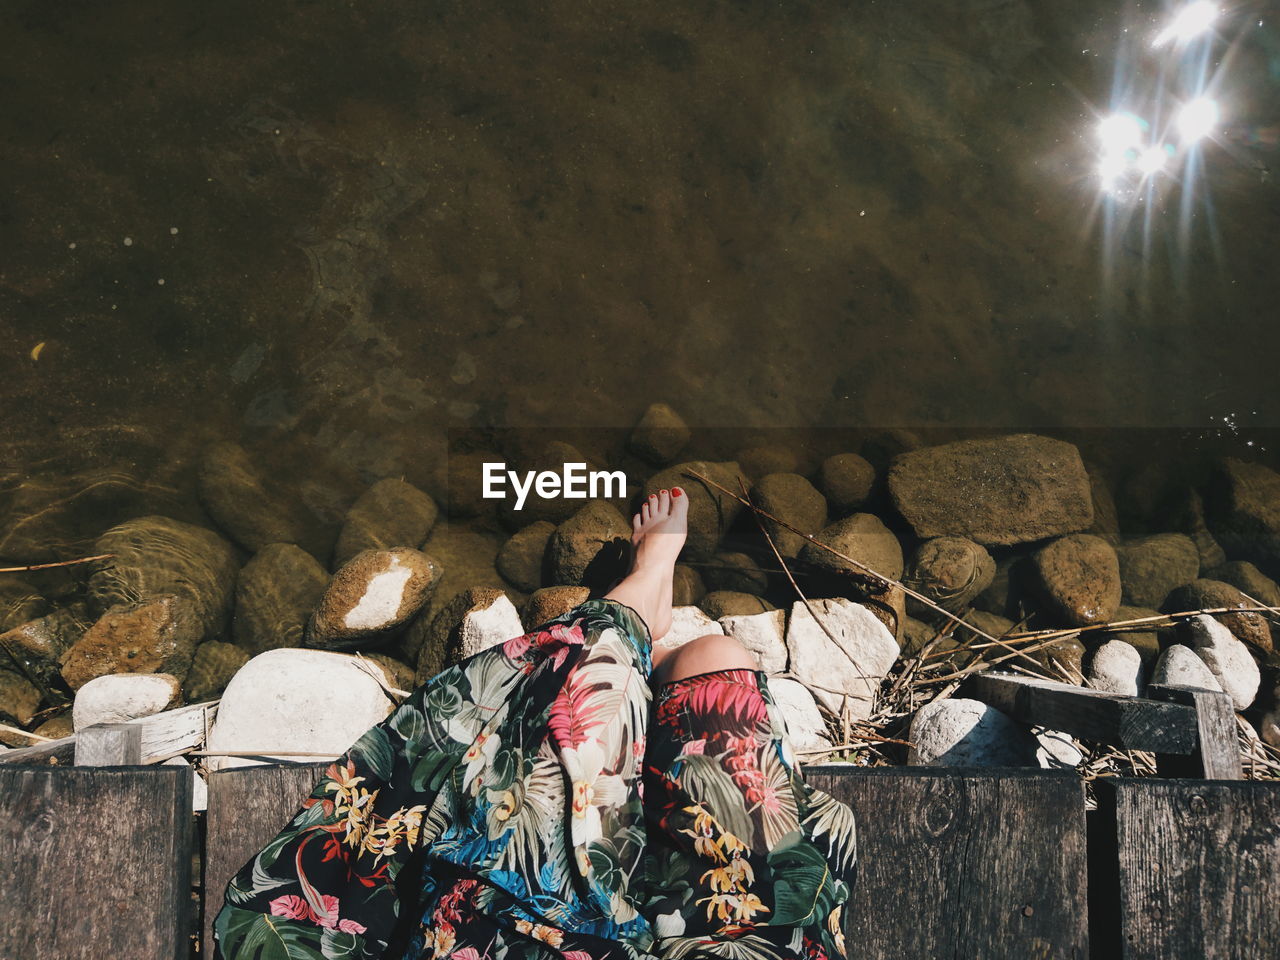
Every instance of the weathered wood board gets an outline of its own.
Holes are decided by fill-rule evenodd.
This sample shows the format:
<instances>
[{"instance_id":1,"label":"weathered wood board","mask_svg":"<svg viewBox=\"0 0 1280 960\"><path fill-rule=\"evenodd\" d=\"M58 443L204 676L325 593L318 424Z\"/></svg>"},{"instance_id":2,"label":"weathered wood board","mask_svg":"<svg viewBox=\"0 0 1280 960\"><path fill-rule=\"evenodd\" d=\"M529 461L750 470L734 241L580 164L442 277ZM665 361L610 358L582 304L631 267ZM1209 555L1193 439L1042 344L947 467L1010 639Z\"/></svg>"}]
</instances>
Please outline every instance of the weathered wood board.
<instances>
[{"instance_id":1,"label":"weathered wood board","mask_svg":"<svg viewBox=\"0 0 1280 960\"><path fill-rule=\"evenodd\" d=\"M1280 784L1263 782L1127 779L1098 781L1099 804L1115 817L1100 822L1113 826L1118 858L1118 929L1112 955L1134 960L1258 960L1280 957Z\"/></svg>"},{"instance_id":2,"label":"weathered wood board","mask_svg":"<svg viewBox=\"0 0 1280 960\"><path fill-rule=\"evenodd\" d=\"M0 768L0 957L27 960L64 960L71 957L120 957L187 960L191 944L192 779L190 770L164 767L56 768L17 765Z\"/></svg>"},{"instance_id":3,"label":"weathered wood board","mask_svg":"<svg viewBox=\"0 0 1280 960\"><path fill-rule=\"evenodd\" d=\"M859 867L845 922L851 955L864 960L939 957L1028 960L1045 957L1084 960L1089 956L1084 798L1082 783L1073 772L914 768L841 771L843 764L806 766L806 780L850 804L857 818Z\"/></svg>"},{"instance_id":4,"label":"weathered wood board","mask_svg":"<svg viewBox=\"0 0 1280 960\"><path fill-rule=\"evenodd\" d=\"M325 773L330 763L256 765L214 772L209 776L204 871L203 957L213 957L212 922L223 905L227 885L233 876L289 823Z\"/></svg>"}]
</instances>

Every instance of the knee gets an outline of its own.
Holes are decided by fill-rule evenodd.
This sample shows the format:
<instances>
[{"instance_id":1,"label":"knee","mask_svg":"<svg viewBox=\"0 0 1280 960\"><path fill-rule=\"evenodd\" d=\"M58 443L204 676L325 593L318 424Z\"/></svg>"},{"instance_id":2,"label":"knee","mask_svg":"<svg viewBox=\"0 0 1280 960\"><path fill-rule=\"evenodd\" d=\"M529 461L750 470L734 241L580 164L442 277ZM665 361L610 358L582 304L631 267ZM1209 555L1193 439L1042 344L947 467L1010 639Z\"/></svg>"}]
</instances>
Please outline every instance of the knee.
<instances>
[{"instance_id":1,"label":"knee","mask_svg":"<svg viewBox=\"0 0 1280 960\"><path fill-rule=\"evenodd\" d=\"M733 638L720 634L712 634L698 637L674 651L670 661L668 680L677 680L694 675L718 670L739 669L759 669L755 657Z\"/></svg>"}]
</instances>

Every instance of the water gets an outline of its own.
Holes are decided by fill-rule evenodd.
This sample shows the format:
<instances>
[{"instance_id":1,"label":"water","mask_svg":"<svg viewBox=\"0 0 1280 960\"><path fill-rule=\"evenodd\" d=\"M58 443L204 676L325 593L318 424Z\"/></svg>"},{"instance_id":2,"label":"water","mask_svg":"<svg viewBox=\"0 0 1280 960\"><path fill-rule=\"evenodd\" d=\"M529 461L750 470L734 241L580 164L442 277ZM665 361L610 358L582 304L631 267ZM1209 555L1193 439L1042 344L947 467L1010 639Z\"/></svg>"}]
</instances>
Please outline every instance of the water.
<instances>
[{"instance_id":1,"label":"water","mask_svg":"<svg viewBox=\"0 0 1280 960\"><path fill-rule=\"evenodd\" d=\"M1168 176L1142 201L1104 210L1096 170L1096 121L1142 84L1178 85L1180 72L1145 48L1164 7L1014 2L737 3L706 9L580 3L172 4L13 3L3 12L4 252L0 304L4 413L0 436L0 557L15 564L79 556L108 523L150 511L201 520L192 485L196 457L213 440L241 441L270 476L301 490L317 522L332 524L365 484L391 474L428 486L446 439L511 428L629 427L652 400L668 401L699 429L746 428L772 441L783 431L906 428L931 439L1020 428L1059 433L1095 447L1123 474L1227 452L1275 463L1280 395L1272 386L1278 349L1275 154L1264 137L1229 136L1205 148L1195 183ZM1274 126L1278 46L1273 4L1235 11L1206 58L1235 130Z\"/></svg>"}]
</instances>

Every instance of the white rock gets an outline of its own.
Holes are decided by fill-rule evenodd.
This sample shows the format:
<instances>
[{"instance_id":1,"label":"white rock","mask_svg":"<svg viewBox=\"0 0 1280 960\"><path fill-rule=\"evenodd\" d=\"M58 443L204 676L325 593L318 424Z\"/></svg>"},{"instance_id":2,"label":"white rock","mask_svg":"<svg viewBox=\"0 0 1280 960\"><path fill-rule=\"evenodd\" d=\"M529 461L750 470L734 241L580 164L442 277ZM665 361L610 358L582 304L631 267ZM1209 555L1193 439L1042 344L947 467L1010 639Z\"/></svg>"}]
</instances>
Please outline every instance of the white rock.
<instances>
[{"instance_id":1,"label":"white rock","mask_svg":"<svg viewBox=\"0 0 1280 960\"><path fill-rule=\"evenodd\" d=\"M803 602L796 602L792 608L787 628L786 639L792 673L822 702L838 714L846 694L853 719L864 719L870 716L879 687L899 654L898 644L883 623L864 606L842 598L809 601L831 637L827 635Z\"/></svg>"},{"instance_id":2,"label":"white rock","mask_svg":"<svg viewBox=\"0 0 1280 960\"><path fill-rule=\"evenodd\" d=\"M188 767L193 778L192 811L202 811L207 810L207 786L205 781L191 764L182 757L172 757L159 765L180 766Z\"/></svg>"},{"instance_id":3,"label":"white rock","mask_svg":"<svg viewBox=\"0 0 1280 960\"><path fill-rule=\"evenodd\" d=\"M1094 652L1087 675L1087 685L1096 690L1132 696L1138 695L1143 683L1141 656L1135 647L1121 639L1112 639L1103 644Z\"/></svg>"},{"instance_id":4,"label":"white rock","mask_svg":"<svg viewBox=\"0 0 1280 960\"><path fill-rule=\"evenodd\" d=\"M383 670L370 660L364 664L348 654L309 649L283 648L264 652L248 661L233 677L223 693L208 742L209 751L261 751L263 756L274 757L281 751L314 753L316 761L340 756L371 727L384 720L394 706L366 667ZM246 758L209 756L211 770L270 762ZM307 758L280 758L299 762ZM382 671L388 685L392 679Z\"/></svg>"},{"instance_id":5,"label":"white rock","mask_svg":"<svg viewBox=\"0 0 1280 960\"><path fill-rule=\"evenodd\" d=\"M461 658L467 658L481 651L503 643L526 632L522 624L517 610L511 601L504 593L486 608L470 610L464 617L460 628Z\"/></svg>"},{"instance_id":6,"label":"white rock","mask_svg":"<svg viewBox=\"0 0 1280 960\"><path fill-rule=\"evenodd\" d=\"M787 667L787 650L784 638L785 624L785 610L775 610L755 614L720 617L719 624L725 635L735 639L754 656L761 670L769 674L785 671Z\"/></svg>"},{"instance_id":7,"label":"white rock","mask_svg":"<svg viewBox=\"0 0 1280 960\"><path fill-rule=\"evenodd\" d=\"M1083 762L1084 758L1083 754L1069 734L1040 726L1031 726L1030 732L1037 742L1036 759L1041 767L1047 769L1073 769Z\"/></svg>"},{"instance_id":8,"label":"white rock","mask_svg":"<svg viewBox=\"0 0 1280 960\"><path fill-rule=\"evenodd\" d=\"M1184 686L1210 690L1221 691L1222 687L1202 659L1188 647L1181 645L1172 645L1162 653L1152 673L1152 682L1159 684Z\"/></svg>"},{"instance_id":9,"label":"white rock","mask_svg":"<svg viewBox=\"0 0 1280 960\"><path fill-rule=\"evenodd\" d=\"M1235 637L1227 627L1208 615L1199 615L1188 621L1185 628L1193 650L1205 663L1224 691L1230 695L1237 710L1244 710L1254 702L1261 680L1259 668L1244 642Z\"/></svg>"},{"instance_id":10,"label":"white rock","mask_svg":"<svg viewBox=\"0 0 1280 960\"><path fill-rule=\"evenodd\" d=\"M949 766L1039 766L1037 751L1040 744L1026 729L1003 713L980 701L957 698L931 701L919 709L911 722L908 738L912 744L908 757L908 765Z\"/></svg>"},{"instance_id":11,"label":"white rock","mask_svg":"<svg viewBox=\"0 0 1280 960\"><path fill-rule=\"evenodd\" d=\"M99 723L123 722L161 712L178 699L180 694L180 683L176 677L170 674L140 673L108 674L92 679L78 690L74 699L72 717L74 731Z\"/></svg>"},{"instance_id":12,"label":"white rock","mask_svg":"<svg viewBox=\"0 0 1280 960\"><path fill-rule=\"evenodd\" d=\"M827 729L813 695L799 682L786 678L768 678L768 688L775 702L784 727L795 750L800 751L831 748L832 744L827 735Z\"/></svg>"},{"instance_id":13,"label":"white rock","mask_svg":"<svg viewBox=\"0 0 1280 960\"><path fill-rule=\"evenodd\" d=\"M655 643L655 646L667 649L675 649L701 636L721 633L719 625L697 606L681 606L672 608L672 625L669 631Z\"/></svg>"}]
</instances>

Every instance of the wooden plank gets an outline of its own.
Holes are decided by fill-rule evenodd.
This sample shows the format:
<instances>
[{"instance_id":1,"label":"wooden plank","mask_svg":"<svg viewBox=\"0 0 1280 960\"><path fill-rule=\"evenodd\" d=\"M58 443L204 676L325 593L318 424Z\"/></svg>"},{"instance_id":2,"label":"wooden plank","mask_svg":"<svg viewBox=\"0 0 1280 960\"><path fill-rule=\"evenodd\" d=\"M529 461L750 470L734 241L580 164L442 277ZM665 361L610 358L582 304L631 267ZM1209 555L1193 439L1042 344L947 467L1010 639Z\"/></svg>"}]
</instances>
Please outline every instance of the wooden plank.
<instances>
[{"instance_id":1,"label":"wooden plank","mask_svg":"<svg viewBox=\"0 0 1280 960\"><path fill-rule=\"evenodd\" d=\"M1159 780L1119 778L1097 781L1100 808L1105 803L1113 815L1119 866L1119 929L1117 939L1105 955L1135 960L1252 960L1280 956L1280 784L1271 782Z\"/></svg>"},{"instance_id":2,"label":"wooden plank","mask_svg":"<svg viewBox=\"0 0 1280 960\"><path fill-rule=\"evenodd\" d=\"M188 958L191 944L191 863L193 848L190 772L171 768L45 768L26 765L0 768L0 957L28 960L64 960L69 957Z\"/></svg>"},{"instance_id":3,"label":"wooden plank","mask_svg":"<svg viewBox=\"0 0 1280 960\"><path fill-rule=\"evenodd\" d=\"M141 730L138 726L127 723L104 723L90 726L77 733L74 762L76 766L120 766L141 764Z\"/></svg>"},{"instance_id":4,"label":"wooden plank","mask_svg":"<svg viewBox=\"0 0 1280 960\"><path fill-rule=\"evenodd\" d=\"M1192 755L1199 744L1197 710L1191 706L1092 690L1068 684L996 672L983 672L968 679L964 686L965 694L987 703L1021 722L1040 725L1076 736L1125 748L1167 754Z\"/></svg>"},{"instance_id":5,"label":"wooden plank","mask_svg":"<svg viewBox=\"0 0 1280 960\"><path fill-rule=\"evenodd\" d=\"M215 718L218 701L214 700L186 706L126 722L141 728L141 763L150 763L204 744L206 728ZM10 751L0 754L0 764L64 764L73 762L77 734L53 741Z\"/></svg>"},{"instance_id":6,"label":"wooden plank","mask_svg":"<svg viewBox=\"0 0 1280 960\"><path fill-rule=\"evenodd\" d=\"M325 773L330 762L318 763L255 765L212 772L208 779L208 799L203 887L203 956L213 957L212 923L224 902L227 884L237 872L290 822Z\"/></svg>"},{"instance_id":7,"label":"wooden plank","mask_svg":"<svg viewBox=\"0 0 1280 960\"><path fill-rule=\"evenodd\" d=\"M1157 755L1157 765L1161 777L1199 777L1218 780L1243 780L1240 746L1238 742L1234 702L1226 692L1152 683L1147 685L1147 698L1188 705L1196 709L1198 741L1197 748L1189 757Z\"/></svg>"},{"instance_id":8,"label":"wooden plank","mask_svg":"<svg viewBox=\"0 0 1280 960\"><path fill-rule=\"evenodd\" d=\"M807 765L804 775L810 783L849 803L858 819L858 875L845 916L850 955L867 960L936 957L981 957L985 960L1048 958L1083 960L1089 956L1084 787L1074 772L957 769L883 768L850 771L845 764Z\"/></svg>"}]
</instances>

